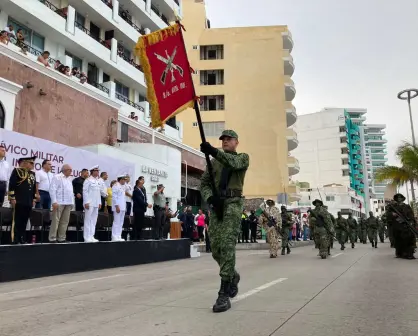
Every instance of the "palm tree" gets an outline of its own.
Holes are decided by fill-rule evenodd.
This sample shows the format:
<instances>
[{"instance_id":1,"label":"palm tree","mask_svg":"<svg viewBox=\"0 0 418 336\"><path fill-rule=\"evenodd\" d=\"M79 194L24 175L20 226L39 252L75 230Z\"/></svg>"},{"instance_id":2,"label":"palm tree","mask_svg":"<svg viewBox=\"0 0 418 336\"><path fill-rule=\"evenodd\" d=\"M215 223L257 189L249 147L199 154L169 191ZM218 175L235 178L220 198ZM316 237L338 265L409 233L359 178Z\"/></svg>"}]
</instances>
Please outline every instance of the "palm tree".
<instances>
[{"instance_id":1,"label":"palm tree","mask_svg":"<svg viewBox=\"0 0 418 336\"><path fill-rule=\"evenodd\" d=\"M398 186L402 186L410 182L411 184L411 195L415 204L415 194L413 186L414 182L418 181L418 147L413 145L409 143L405 143L398 147L396 154L401 163L401 167L395 166L385 166L378 169L375 174L375 177L378 182L389 180L391 184Z\"/></svg>"}]
</instances>

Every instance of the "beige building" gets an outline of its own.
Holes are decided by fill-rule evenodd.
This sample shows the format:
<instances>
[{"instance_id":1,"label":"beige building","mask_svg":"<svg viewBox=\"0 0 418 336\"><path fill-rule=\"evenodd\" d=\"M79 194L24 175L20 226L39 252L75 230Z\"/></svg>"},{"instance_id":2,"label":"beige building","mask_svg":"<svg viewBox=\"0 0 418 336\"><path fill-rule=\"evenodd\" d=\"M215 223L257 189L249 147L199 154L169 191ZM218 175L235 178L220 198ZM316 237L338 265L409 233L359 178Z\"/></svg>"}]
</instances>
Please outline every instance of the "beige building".
<instances>
[{"instance_id":1,"label":"beige building","mask_svg":"<svg viewBox=\"0 0 418 336\"><path fill-rule=\"evenodd\" d=\"M247 198L270 197L276 200L279 194L287 193L290 197L287 201L294 201L298 193L296 186L289 184L289 178L299 172L299 163L289 152L298 146L297 135L292 128L297 118L295 108L292 104L296 91L291 77L294 71L294 67L291 54L293 43L291 34L286 26L254 27L211 29L206 16L204 1L182 0L183 23L186 29L185 40L191 66L195 69L194 80L197 93L200 97L201 114L206 135L209 141L220 146L218 138L223 129L234 129L239 135L240 144L239 151L250 154L250 168L247 175L244 193ZM188 110L178 115L177 119L183 122L184 132L183 142L197 149L201 141L194 110Z\"/></svg>"}]
</instances>

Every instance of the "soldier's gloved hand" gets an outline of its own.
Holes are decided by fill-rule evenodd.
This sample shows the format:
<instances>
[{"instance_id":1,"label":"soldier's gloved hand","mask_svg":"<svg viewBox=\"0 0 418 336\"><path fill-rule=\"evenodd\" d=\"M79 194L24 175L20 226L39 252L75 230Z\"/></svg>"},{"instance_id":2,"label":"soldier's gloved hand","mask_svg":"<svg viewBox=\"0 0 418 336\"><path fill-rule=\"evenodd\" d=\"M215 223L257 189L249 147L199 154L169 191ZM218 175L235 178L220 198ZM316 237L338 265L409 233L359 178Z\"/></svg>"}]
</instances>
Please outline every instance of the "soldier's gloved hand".
<instances>
[{"instance_id":1,"label":"soldier's gloved hand","mask_svg":"<svg viewBox=\"0 0 418 336\"><path fill-rule=\"evenodd\" d=\"M220 198L218 197L212 196L210 197L209 197L207 202L211 207L213 211L214 211L218 218L222 218L223 216L223 211L222 202Z\"/></svg>"},{"instance_id":2,"label":"soldier's gloved hand","mask_svg":"<svg viewBox=\"0 0 418 336\"><path fill-rule=\"evenodd\" d=\"M218 151L219 150L214 147L208 142L202 142L200 146L201 152L203 152L205 154L212 155L210 156L215 157Z\"/></svg>"}]
</instances>

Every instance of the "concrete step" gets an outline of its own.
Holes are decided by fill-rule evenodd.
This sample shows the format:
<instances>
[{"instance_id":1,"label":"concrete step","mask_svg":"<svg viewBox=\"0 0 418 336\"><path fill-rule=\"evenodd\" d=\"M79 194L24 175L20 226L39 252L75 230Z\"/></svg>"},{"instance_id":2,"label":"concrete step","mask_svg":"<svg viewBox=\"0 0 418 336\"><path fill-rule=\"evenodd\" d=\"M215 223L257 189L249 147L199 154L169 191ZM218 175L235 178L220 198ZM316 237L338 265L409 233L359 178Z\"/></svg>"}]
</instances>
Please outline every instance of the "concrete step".
<instances>
[{"instance_id":1,"label":"concrete step","mask_svg":"<svg viewBox=\"0 0 418 336\"><path fill-rule=\"evenodd\" d=\"M261 240L257 243L240 243L236 245L236 249L239 250L268 250L269 248L269 244L264 241ZM300 247L304 246L313 245L314 244L313 240L311 241L292 241L293 247ZM198 252L204 252L206 251L206 247L205 243L196 243L192 246L196 246ZM281 243L279 243L279 246L281 246Z\"/></svg>"}]
</instances>

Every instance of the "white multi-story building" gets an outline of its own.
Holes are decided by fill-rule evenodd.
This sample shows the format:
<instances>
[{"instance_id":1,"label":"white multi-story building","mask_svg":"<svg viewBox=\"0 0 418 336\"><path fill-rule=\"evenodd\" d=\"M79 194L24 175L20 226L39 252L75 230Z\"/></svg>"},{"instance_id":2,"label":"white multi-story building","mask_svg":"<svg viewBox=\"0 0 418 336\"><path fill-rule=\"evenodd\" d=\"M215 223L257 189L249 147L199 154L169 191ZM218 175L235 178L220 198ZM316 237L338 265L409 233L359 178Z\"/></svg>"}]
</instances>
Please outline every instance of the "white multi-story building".
<instances>
[{"instance_id":1,"label":"white multi-story building","mask_svg":"<svg viewBox=\"0 0 418 336\"><path fill-rule=\"evenodd\" d=\"M364 217L365 212L364 199L356 194L354 190L346 186L340 186L335 184L333 185L329 185L319 188L303 188L299 190L302 197L298 204L299 207L313 207L312 202L316 199L322 199L325 205L328 206L328 211L336 217L338 212L340 212L344 215L352 213L354 217L359 218L362 213Z\"/></svg>"},{"instance_id":2,"label":"white multi-story building","mask_svg":"<svg viewBox=\"0 0 418 336\"><path fill-rule=\"evenodd\" d=\"M132 112L148 125L149 105L145 98L146 94L146 85L139 61L132 52L140 36L166 27L181 14L181 5L180 0L21 0L0 0L0 26L3 28L11 24L15 31L22 29L29 54L36 56L46 50L50 52L50 62L52 67L56 60L71 68L76 67L87 75L88 81L85 86L96 94L109 98L122 106L121 110L122 114L128 115Z\"/></svg>"}]
</instances>

